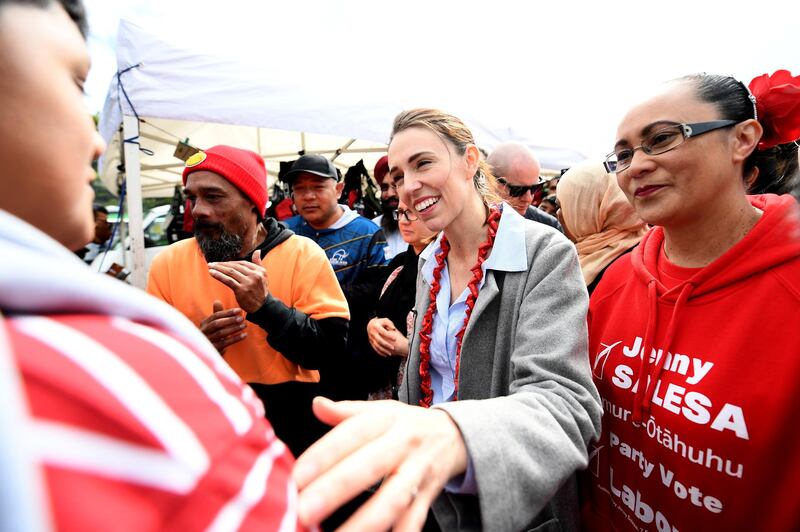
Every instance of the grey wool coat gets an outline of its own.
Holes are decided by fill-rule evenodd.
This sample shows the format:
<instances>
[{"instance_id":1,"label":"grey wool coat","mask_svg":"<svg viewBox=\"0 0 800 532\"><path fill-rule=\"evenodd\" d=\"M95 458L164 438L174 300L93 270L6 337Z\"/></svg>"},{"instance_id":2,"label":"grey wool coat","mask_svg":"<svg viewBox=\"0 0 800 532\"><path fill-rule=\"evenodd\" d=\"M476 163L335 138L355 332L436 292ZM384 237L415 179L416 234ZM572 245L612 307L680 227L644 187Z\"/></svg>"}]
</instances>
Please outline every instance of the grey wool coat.
<instances>
[{"instance_id":1,"label":"grey wool coat","mask_svg":"<svg viewBox=\"0 0 800 532\"><path fill-rule=\"evenodd\" d=\"M601 413L600 398L591 378L586 321L588 299L575 248L560 232L541 224L523 220L528 271L506 272L487 270L485 283L480 291L463 340L458 388L460 400L436 405L449 413L462 433L473 466L479 497L443 492L434 502L433 511L442 530L573 530L579 527L575 471L587 467L587 445L599 436ZM410 335L410 354L399 399L415 406L421 400L419 366L419 329L429 302L429 286L418 272L414 327ZM420 256L420 273L425 262ZM501 218L498 236L504 224Z\"/></svg>"}]
</instances>

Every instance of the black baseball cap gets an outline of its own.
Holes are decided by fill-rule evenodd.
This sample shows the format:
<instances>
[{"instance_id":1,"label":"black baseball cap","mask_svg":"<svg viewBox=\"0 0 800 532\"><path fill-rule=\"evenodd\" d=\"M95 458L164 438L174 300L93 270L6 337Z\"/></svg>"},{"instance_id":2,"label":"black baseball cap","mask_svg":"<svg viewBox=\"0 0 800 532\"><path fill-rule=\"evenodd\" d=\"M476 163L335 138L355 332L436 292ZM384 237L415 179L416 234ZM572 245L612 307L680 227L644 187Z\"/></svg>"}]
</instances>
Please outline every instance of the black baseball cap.
<instances>
[{"instance_id":1,"label":"black baseball cap","mask_svg":"<svg viewBox=\"0 0 800 532\"><path fill-rule=\"evenodd\" d=\"M331 178L337 181L339 175L333 163L324 156L315 154L309 154L302 156L294 162L290 170L284 175L284 180L290 183L301 173L307 173L323 177Z\"/></svg>"}]
</instances>

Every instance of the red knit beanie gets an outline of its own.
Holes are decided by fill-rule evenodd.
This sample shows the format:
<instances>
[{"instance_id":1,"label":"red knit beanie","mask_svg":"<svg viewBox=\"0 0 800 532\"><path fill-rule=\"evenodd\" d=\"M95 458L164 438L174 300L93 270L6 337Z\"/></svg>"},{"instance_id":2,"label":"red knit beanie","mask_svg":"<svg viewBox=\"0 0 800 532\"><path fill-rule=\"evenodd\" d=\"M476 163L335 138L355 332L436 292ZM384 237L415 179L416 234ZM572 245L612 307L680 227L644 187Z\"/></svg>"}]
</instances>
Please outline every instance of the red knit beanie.
<instances>
[{"instance_id":1,"label":"red knit beanie","mask_svg":"<svg viewBox=\"0 0 800 532\"><path fill-rule=\"evenodd\" d=\"M268 195L267 190L267 175L263 158L253 151L222 145L218 145L203 151L197 152L188 159L182 174L183 184L187 183L187 178L191 173L204 170L218 174L235 186L255 205L261 215L265 213Z\"/></svg>"}]
</instances>

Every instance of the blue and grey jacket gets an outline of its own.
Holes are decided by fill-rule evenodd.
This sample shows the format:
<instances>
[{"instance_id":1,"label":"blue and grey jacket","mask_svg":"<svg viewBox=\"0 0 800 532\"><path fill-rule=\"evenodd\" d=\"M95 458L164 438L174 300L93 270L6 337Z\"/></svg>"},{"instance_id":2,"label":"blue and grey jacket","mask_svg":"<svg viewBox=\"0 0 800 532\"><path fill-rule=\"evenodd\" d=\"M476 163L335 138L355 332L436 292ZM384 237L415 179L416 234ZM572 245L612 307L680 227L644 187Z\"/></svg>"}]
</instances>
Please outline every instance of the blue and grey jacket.
<instances>
[{"instance_id":1,"label":"blue and grey jacket","mask_svg":"<svg viewBox=\"0 0 800 532\"><path fill-rule=\"evenodd\" d=\"M378 225L366 218L362 217L345 205L340 205L344 212L342 217L329 228L320 230L313 229L299 214L283 222L296 234L310 238L323 248L343 289L355 281L367 269L386 265L385 250L386 242L383 232Z\"/></svg>"},{"instance_id":2,"label":"blue and grey jacket","mask_svg":"<svg viewBox=\"0 0 800 532\"><path fill-rule=\"evenodd\" d=\"M313 229L299 214L283 222L295 233L312 239L322 247L328 257L347 300L350 311L350 324L347 342L347 356L321 373L322 394L336 400L366 399L370 380L367 374L369 366L364 360L371 354L366 333L366 325L375 308L380 290L386 278L385 238L382 230L373 222L359 215L344 205L339 205L345 214L329 228L322 230Z\"/></svg>"}]
</instances>

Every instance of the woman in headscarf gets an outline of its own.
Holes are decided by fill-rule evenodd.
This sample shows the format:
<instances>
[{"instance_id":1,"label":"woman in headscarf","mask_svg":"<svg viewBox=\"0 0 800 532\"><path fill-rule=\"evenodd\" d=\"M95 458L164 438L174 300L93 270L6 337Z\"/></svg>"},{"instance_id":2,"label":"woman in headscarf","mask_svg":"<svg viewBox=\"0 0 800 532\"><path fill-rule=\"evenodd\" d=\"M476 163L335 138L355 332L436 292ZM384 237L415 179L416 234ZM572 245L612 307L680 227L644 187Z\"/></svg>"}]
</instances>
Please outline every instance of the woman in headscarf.
<instances>
[{"instance_id":1,"label":"woman in headscarf","mask_svg":"<svg viewBox=\"0 0 800 532\"><path fill-rule=\"evenodd\" d=\"M574 166L563 175L558 185L556 194L560 205L559 218L566 236L575 243L582 271L590 295L607 269L618 257L628 252L637 245L647 230L646 225L638 216L620 188L614 175L607 173L602 163L587 161Z\"/></svg>"}]
</instances>

